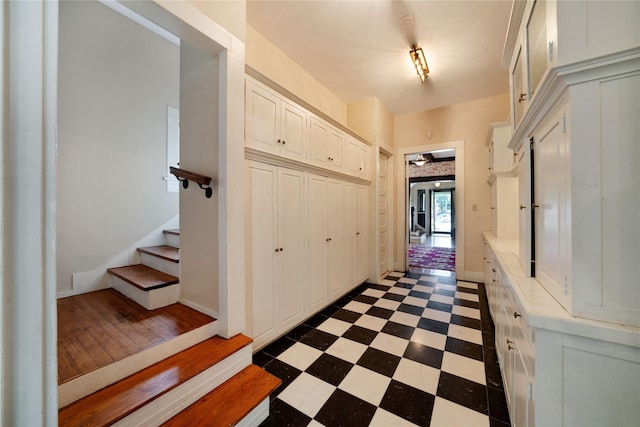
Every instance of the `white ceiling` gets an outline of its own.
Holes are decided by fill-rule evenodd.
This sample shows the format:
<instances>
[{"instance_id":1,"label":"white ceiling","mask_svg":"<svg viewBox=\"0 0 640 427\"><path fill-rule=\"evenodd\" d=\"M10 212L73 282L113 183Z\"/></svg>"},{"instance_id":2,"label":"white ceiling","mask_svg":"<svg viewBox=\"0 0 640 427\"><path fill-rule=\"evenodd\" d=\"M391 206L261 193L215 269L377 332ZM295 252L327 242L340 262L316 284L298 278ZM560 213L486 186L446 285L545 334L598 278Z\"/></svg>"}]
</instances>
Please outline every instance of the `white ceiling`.
<instances>
[{"instance_id":1,"label":"white ceiling","mask_svg":"<svg viewBox=\"0 0 640 427\"><path fill-rule=\"evenodd\" d=\"M508 73L499 66L511 7L511 0L429 0L415 1L393 0L349 0L295 1L247 0L247 22L344 101L350 103L376 96L393 115L421 111L504 93L508 91ZM410 44L416 40L425 52L430 72L425 84L421 84L409 56ZM413 16L414 25L402 25L400 19L409 14Z\"/></svg>"}]
</instances>

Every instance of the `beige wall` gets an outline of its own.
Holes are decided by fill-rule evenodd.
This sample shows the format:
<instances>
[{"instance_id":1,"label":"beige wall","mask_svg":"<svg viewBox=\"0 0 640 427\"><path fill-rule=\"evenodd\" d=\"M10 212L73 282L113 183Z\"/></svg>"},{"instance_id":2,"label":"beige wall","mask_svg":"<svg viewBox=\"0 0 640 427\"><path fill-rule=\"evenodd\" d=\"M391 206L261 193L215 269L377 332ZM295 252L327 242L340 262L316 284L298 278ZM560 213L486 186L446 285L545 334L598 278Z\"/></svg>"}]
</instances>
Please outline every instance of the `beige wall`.
<instances>
[{"instance_id":1,"label":"beige wall","mask_svg":"<svg viewBox=\"0 0 640 427\"><path fill-rule=\"evenodd\" d=\"M342 124L347 125L347 107L345 103L302 68L252 27L247 24L246 33L246 44L245 63L256 70L337 121Z\"/></svg>"},{"instance_id":2,"label":"beige wall","mask_svg":"<svg viewBox=\"0 0 640 427\"><path fill-rule=\"evenodd\" d=\"M191 4L227 30L241 41L245 41L246 29L246 1L242 0L218 0L214 1L208 0L187 0Z\"/></svg>"},{"instance_id":3,"label":"beige wall","mask_svg":"<svg viewBox=\"0 0 640 427\"><path fill-rule=\"evenodd\" d=\"M375 145L379 145L391 152L393 151L393 117L382 103L377 98L373 97L364 100L349 104L347 107L347 123L348 127Z\"/></svg>"},{"instance_id":4,"label":"beige wall","mask_svg":"<svg viewBox=\"0 0 640 427\"><path fill-rule=\"evenodd\" d=\"M482 272L482 231L491 227L489 186L486 180L488 176L488 161L487 148L484 144L489 123L507 120L509 113L508 93L496 96L417 113L394 116L394 140L396 149L420 145L439 143L464 139L465 145L465 201L464 205L465 247L465 271ZM427 133L431 131L431 139L427 139ZM471 209L477 204L477 211Z\"/></svg>"}]
</instances>

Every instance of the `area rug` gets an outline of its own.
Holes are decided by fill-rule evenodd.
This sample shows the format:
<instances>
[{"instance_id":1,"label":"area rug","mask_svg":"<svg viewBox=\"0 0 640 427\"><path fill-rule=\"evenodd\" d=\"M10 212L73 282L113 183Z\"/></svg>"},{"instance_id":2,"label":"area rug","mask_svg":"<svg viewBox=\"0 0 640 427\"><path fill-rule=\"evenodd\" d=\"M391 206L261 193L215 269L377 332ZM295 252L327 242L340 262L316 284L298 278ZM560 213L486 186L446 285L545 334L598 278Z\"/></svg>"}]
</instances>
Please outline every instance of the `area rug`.
<instances>
[{"instance_id":1,"label":"area rug","mask_svg":"<svg viewBox=\"0 0 640 427\"><path fill-rule=\"evenodd\" d=\"M453 248L432 247L421 244L411 244L409 247L409 265L414 267L429 268L450 271L455 271L455 249Z\"/></svg>"}]
</instances>

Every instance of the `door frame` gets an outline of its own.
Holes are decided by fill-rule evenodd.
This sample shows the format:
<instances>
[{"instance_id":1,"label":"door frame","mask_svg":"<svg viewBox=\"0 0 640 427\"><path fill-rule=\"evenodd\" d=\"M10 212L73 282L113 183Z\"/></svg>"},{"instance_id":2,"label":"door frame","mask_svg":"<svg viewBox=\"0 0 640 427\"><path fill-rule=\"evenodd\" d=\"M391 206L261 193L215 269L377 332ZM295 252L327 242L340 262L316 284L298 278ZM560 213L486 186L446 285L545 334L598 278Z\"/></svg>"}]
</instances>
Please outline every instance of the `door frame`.
<instances>
[{"instance_id":1,"label":"door frame","mask_svg":"<svg viewBox=\"0 0 640 427\"><path fill-rule=\"evenodd\" d=\"M408 271L408 258L407 254L409 242L409 229L407 224L410 212L408 206L408 176L407 171L408 163L406 156L423 152L451 149L455 149L455 202L457 213L455 218L456 238L456 278L463 281L465 277L465 238L464 215L464 168L465 164L464 149L464 140L446 142L414 146L398 149L396 159L396 209L397 216L395 241L396 245L395 270L400 271Z\"/></svg>"}]
</instances>

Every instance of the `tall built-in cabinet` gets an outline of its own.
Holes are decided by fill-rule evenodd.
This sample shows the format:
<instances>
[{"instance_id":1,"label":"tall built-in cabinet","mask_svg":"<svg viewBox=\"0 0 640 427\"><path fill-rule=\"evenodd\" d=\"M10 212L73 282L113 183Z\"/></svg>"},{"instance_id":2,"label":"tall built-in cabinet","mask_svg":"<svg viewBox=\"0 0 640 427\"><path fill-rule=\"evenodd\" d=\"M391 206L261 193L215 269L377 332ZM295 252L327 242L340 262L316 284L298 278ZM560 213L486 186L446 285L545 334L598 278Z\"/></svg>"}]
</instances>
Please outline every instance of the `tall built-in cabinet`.
<instances>
[{"instance_id":1,"label":"tall built-in cabinet","mask_svg":"<svg viewBox=\"0 0 640 427\"><path fill-rule=\"evenodd\" d=\"M294 326L302 320L304 313L304 290L300 285L306 281L304 256L305 252L305 173L258 162L250 161L247 166L248 187L247 200L248 213L247 218L248 253L247 257L251 280L257 285L252 287L249 296L252 324L252 334L255 342L266 342Z\"/></svg>"},{"instance_id":2,"label":"tall built-in cabinet","mask_svg":"<svg viewBox=\"0 0 640 427\"><path fill-rule=\"evenodd\" d=\"M637 283L640 273L640 224L636 215L640 208L640 140L640 55L640 2L550 1L515 2L503 62L510 70L512 136L508 146L516 156L517 192L505 205L518 211L518 239L505 238L495 231L485 233L485 279L491 312L496 326L496 348L501 366L512 424L516 426L574 426L635 425L640 417L640 289Z\"/></svg>"},{"instance_id":3,"label":"tall built-in cabinet","mask_svg":"<svg viewBox=\"0 0 640 427\"><path fill-rule=\"evenodd\" d=\"M254 351L261 348L368 279L368 213L371 152L369 145L301 107L260 82L246 78L246 116L245 147L247 187L246 193L247 331L254 340ZM292 134L302 138L293 145L296 149L288 149Z\"/></svg>"},{"instance_id":4,"label":"tall built-in cabinet","mask_svg":"<svg viewBox=\"0 0 640 427\"><path fill-rule=\"evenodd\" d=\"M507 147L511 137L511 126L509 122L491 123L485 142L489 151L488 181L491 189L491 204L492 230L496 236L503 238L518 238L518 207L512 203L513 198L517 198L518 184L516 173L515 157L512 150Z\"/></svg>"}]
</instances>

